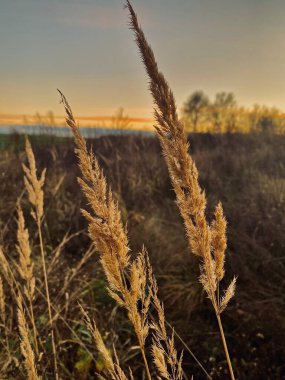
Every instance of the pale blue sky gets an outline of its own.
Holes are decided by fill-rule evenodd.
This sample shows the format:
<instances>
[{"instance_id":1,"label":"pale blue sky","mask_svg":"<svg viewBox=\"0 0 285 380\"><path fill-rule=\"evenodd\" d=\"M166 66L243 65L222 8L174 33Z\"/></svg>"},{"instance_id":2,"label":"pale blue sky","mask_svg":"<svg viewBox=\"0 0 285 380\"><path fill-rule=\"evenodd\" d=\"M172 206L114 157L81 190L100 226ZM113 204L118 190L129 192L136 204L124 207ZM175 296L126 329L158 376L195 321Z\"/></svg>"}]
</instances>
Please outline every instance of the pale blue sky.
<instances>
[{"instance_id":1,"label":"pale blue sky","mask_svg":"<svg viewBox=\"0 0 285 380\"><path fill-rule=\"evenodd\" d=\"M150 116L152 111L151 98L147 90L147 82L131 32L127 26L127 11L123 9L123 0L0 0L0 44L1 48L0 71L0 113L12 113L17 114L53 111L57 114L63 114L56 91L57 86L64 92L78 115L110 115L120 106L124 107L130 116ZM220 91L234 91L240 104L249 106L255 103L275 105L285 110L285 0L132 0L149 41L154 49L158 61L176 95L179 107L193 90L202 89L211 96Z\"/></svg>"}]
</instances>

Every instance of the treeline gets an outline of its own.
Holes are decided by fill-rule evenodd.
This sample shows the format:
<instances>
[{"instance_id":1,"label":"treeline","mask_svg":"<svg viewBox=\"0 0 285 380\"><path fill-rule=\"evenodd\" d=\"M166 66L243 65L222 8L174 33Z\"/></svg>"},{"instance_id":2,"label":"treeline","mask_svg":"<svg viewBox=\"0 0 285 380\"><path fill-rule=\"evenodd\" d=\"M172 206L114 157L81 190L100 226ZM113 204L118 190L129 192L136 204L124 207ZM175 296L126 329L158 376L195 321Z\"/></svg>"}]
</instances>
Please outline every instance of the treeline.
<instances>
[{"instance_id":1,"label":"treeline","mask_svg":"<svg viewBox=\"0 0 285 380\"><path fill-rule=\"evenodd\" d=\"M252 132L273 133L285 133L285 114L280 110L274 107L261 106L257 104L250 108L248 108L238 105L234 94L230 92L218 92L212 102L203 91L196 91L189 96L182 109L182 118L187 129L192 132L213 132L222 133L226 132L233 133L237 132L246 133Z\"/></svg>"}]
</instances>

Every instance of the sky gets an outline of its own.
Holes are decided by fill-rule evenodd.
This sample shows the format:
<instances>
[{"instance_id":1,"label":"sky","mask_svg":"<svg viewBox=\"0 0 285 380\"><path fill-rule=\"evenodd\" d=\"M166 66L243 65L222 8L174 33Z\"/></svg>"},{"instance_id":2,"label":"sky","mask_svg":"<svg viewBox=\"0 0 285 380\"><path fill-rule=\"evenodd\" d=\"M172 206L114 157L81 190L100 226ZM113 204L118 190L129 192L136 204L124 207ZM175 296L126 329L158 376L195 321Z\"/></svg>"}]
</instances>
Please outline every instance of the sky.
<instances>
[{"instance_id":1,"label":"sky","mask_svg":"<svg viewBox=\"0 0 285 380\"><path fill-rule=\"evenodd\" d=\"M134 42L132 33L128 28L127 10L122 7L124 0L0 0L0 114L26 114L45 113L50 110L59 115L63 114L56 89L60 88L69 100L75 114L82 116L112 115L121 106L130 117L148 117L152 115L152 100L147 88L147 79ZM158 62L175 94L179 108L193 91L201 89L211 97L218 91L233 91L240 105L250 106L256 103L279 107L285 111L285 0L132 0L146 35L154 50Z\"/></svg>"}]
</instances>

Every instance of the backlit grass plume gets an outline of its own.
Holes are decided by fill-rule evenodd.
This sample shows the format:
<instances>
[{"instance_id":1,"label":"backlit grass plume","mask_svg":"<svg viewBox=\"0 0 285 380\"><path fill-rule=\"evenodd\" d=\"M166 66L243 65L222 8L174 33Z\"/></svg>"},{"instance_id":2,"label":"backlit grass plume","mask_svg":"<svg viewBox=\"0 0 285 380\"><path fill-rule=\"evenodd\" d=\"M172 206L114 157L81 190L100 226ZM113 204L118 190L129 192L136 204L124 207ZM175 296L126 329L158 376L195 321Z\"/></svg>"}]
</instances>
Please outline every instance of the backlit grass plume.
<instances>
[{"instance_id":1,"label":"backlit grass plume","mask_svg":"<svg viewBox=\"0 0 285 380\"><path fill-rule=\"evenodd\" d=\"M25 186L28 194L29 200L33 208L31 213L36 222L38 232L42 265L43 272L44 278L45 289L48 311L51 335L52 350L53 354L54 362L55 379L58 380L58 376L57 357L55 340L52 315L50 295L47 274L46 262L44 246L42 234L42 221L44 210L44 193L43 188L45 181L45 174L46 170L44 169L38 179L37 170L36 163L33 151L30 143L27 137L26 139L25 150L27 155L28 165L23 164L23 169L25 174L24 179Z\"/></svg>"},{"instance_id":2,"label":"backlit grass plume","mask_svg":"<svg viewBox=\"0 0 285 380\"><path fill-rule=\"evenodd\" d=\"M191 251L201 259L201 273L200 280L213 305L217 318L231 376L234 380L234 376L222 327L220 315L234 294L235 288L235 277L225 292L224 298L220 299L219 292L219 282L224 278L224 261L226 245L226 223L221 204L217 205L214 221L210 225L205 217L206 197L198 182L198 170L189 152L189 146L183 126L179 120L174 96L164 76L159 70L154 54L144 35L143 31L139 25L137 17L129 1L127 0L126 6L130 14L130 26L134 32L137 44L150 81L150 91L153 97L155 106L154 114L157 122L155 127L161 144L174 190L175 190L178 206L183 219Z\"/></svg>"},{"instance_id":3,"label":"backlit grass plume","mask_svg":"<svg viewBox=\"0 0 285 380\"><path fill-rule=\"evenodd\" d=\"M183 374L182 368L182 364L183 352L179 357L175 348L174 335L174 330L172 331L172 335L169 337L166 330L166 322L163 305L159 299L157 294L158 290L157 284L155 278L150 276L151 287L150 287L152 296L153 304L155 310L157 314L157 321L155 320L152 321L152 328L155 330L152 347L152 352L153 360L157 368L162 379L171 380L182 380ZM170 366L171 372L168 369Z\"/></svg>"},{"instance_id":4,"label":"backlit grass plume","mask_svg":"<svg viewBox=\"0 0 285 380\"><path fill-rule=\"evenodd\" d=\"M122 222L118 205L114 198L96 158L92 152L88 152L86 143L79 131L71 109L64 95L59 91L67 115L66 121L74 134L78 159L83 178L78 180L91 208L91 213L83 210L84 215L89 223L89 234L92 240L100 254L102 265L109 284L108 292L118 304L126 309L130 320L134 328L137 337L144 362L148 379L150 380L151 376L145 352L145 342L150 330L149 317L149 309L153 295L157 298L157 291L155 287L151 268L146 250L144 249L138 254L134 260L130 259L127 231ZM168 343L165 339L166 335L159 334L160 330L160 322L154 326L154 339L153 352L154 362L160 373L161 361L161 356L167 356L167 349L163 351L161 342ZM166 357L172 372L176 371L178 360L173 360L174 357ZM164 313L160 313L155 305L160 319L164 317ZM179 378L168 375L168 379L175 380ZM98 334L96 334L97 347L99 342ZM166 365L165 373L169 370Z\"/></svg>"},{"instance_id":5,"label":"backlit grass plume","mask_svg":"<svg viewBox=\"0 0 285 380\"><path fill-rule=\"evenodd\" d=\"M25 221L22 209L18 204L18 222L17 239L18 241L17 250L19 254L19 265L17 265L20 275L25 282L24 289L24 293L28 300L29 304L29 308L33 330L35 349L37 356L39 353L37 339L37 333L33 309L33 301L35 289L35 278L33 272L34 263L31 260L31 249L29 239L29 234L28 230L25 226Z\"/></svg>"},{"instance_id":6,"label":"backlit grass plume","mask_svg":"<svg viewBox=\"0 0 285 380\"><path fill-rule=\"evenodd\" d=\"M108 188L106 180L97 160L92 152L88 152L85 140L80 133L73 116L72 111L64 95L60 92L62 101L67 115L66 121L72 130L77 148L76 150L83 179L79 178L78 181L88 201L92 211L92 215L85 210L82 211L89 223L89 235L100 254L101 261L109 286L108 290L110 295L118 304L126 309L130 320L135 330L149 379L151 378L145 352L145 341L148 334L149 327L146 318L147 312L150 302L150 296L146 299L144 298L146 278L146 272L142 259L143 255L138 256L137 260L131 263L129 251L128 240L126 230L123 225L117 203L114 199L111 190ZM128 287L126 277L126 273L130 273L130 283ZM143 310L138 309L138 301L143 302Z\"/></svg>"},{"instance_id":7,"label":"backlit grass plume","mask_svg":"<svg viewBox=\"0 0 285 380\"><path fill-rule=\"evenodd\" d=\"M34 211L32 211L32 215L36 221L41 221L43 215L44 201L44 196L43 187L45 180L45 176L46 170L44 169L41 174L39 178L37 176L37 172L36 163L32 148L28 138L26 139L25 149L28 161L28 167L24 163L22 166L25 174L24 181L30 202L34 208Z\"/></svg>"}]
</instances>

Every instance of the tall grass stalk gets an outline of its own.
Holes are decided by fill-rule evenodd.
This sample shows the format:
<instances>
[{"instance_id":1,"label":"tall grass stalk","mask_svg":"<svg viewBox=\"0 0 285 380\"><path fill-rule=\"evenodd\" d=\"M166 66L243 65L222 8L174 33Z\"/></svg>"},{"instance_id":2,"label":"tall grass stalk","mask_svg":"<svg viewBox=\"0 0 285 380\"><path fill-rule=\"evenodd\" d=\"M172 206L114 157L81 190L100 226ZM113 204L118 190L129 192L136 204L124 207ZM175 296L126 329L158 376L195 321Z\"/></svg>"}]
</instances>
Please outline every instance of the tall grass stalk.
<instances>
[{"instance_id":1,"label":"tall grass stalk","mask_svg":"<svg viewBox=\"0 0 285 380\"><path fill-rule=\"evenodd\" d=\"M33 268L34 266L31 260L31 251L29 239L29 233L27 228L25 228L25 221L22 209L18 204L18 226L17 237L18 243L17 248L19 255L19 261L18 270L21 276L25 280L24 293L28 300L31 319L33 330L34 345L37 357L39 355L39 351L38 347L37 336L38 336L35 322L33 307L33 302L35 287L35 279L33 273Z\"/></svg>"},{"instance_id":2,"label":"tall grass stalk","mask_svg":"<svg viewBox=\"0 0 285 380\"><path fill-rule=\"evenodd\" d=\"M144 253L142 252L133 263L130 259L129 248L126 228L123 225L120 212L117 204L110 189L109 189L104 175L93 152L88 152L86 142L82 136L76 123L71 109L64 95L59 91L66 113L66 121L73 133L76 145L76 151L79 161L79 165L83 178L78 178L78 181L91 207L92 213L82 210L83 214L89 223L89 235L93 242L96 248L100 253L101 261L109 286L108 291L111 296L119 305L127 310L128 316L136 334L144 363L148 380L152 380L145 352L145 341L149 331L147 316L150 303L150 295L145 298L145 287L147 280L147 270L145 266ZM138 307L139 300L143 303L141 312ZM130 285L127 284L126 274L129 273L129 279Z\"/></svg>"},{"instance_id":3,"label":"tall grass stalk","mask_svg":"<svg viewBox=\"0 0 285 380\"><path fill-rule=\"evenodd\" d=\"M224 266L226 245L226 222L221 204L217 205L214 219L210 225L205 216L206 197L198 182L198 170L189 152L189 146L183 126L179 120L174 96L164 76L159 70L154 54L139 24L138 19L130 2L127 0L126 5L130 15L130 27L134 32L137 44L147 73L150 80L150 89L155 105L154 115L157 123L155 127L160 141L169 172L173 187L175 191L179 209L184 222L186 233L191 251L201 259L201 271L200 280L207 295L211 301L217 318L224 350L230 373L231 379L234 380L234 375L220 316L233 296L235 290L236 278L234 278L226 290L224 296L220 299L219 292L219 284L224 276Z\"/></svg>"},{"instance_id":4,"label":"tall grass stalk","mask_svg":"<svg viewBox=\"0 0 285 380\"><path fill-rule=\"evenodd\" d=\"M127 232L127 228L123 226L118 204L114 199L110 188L108 188L106 180L92 151L89 153L85 142L74 119L72 111L64 95L59 90L66 113L66 121L72 130L77 148L76 153L79 159L79 164L83 178L78 180L91 208L92 213L82 210L89 223L89 234L94 244L101 256L101 262L109 284L108 292L118 304L126 309L138 340L148 380L152 378L147 359L145 345L146 339L149 335L149 330L152 329L153 333L152 355L154 363L162 378L172 380L182 380L182 355L178 358L174 342L174 334L168 337L165 326L165 320L163 304L158 300L156 283L152 270L147 252L144 248L138 253L133 261L130 259ZM158 321L149 322L150 316L149 310L151 302L156 312Z\"/></svg>"},{"instance_id":5,"label":"tall grass stalk","mask_svg":"<svg viewBox=\"0 0 285 380\"><path fill-rule=\"evenodd\" d=\"M44 196L43 187L45 180L45 168L43 171L39 179L38 179L37 175L37 171L35 159L31 145L27 137L26 142L25 148L28 161L28 167L23 163L23 168L25 175L24 179L25 185L29 198L30 202L34 208L31 214L36 222L37 226L39 239L40 249L44 279L45 288L48 311L50 326L52 349L54 360L54 369L55 379L58 380L58 376L57 357L52 318L50 295L47 274L45 255L41 226L42 222L44 207Z\"/></svg>"}]
</instances>

